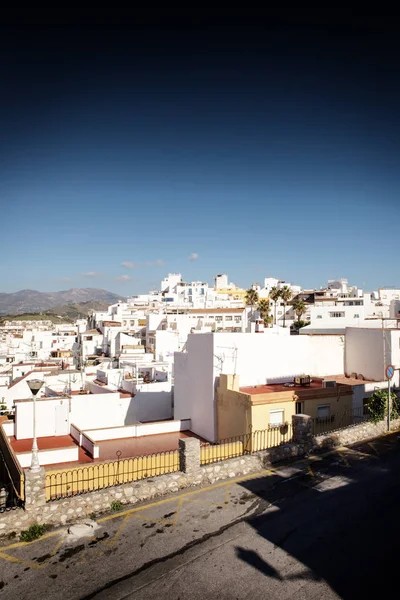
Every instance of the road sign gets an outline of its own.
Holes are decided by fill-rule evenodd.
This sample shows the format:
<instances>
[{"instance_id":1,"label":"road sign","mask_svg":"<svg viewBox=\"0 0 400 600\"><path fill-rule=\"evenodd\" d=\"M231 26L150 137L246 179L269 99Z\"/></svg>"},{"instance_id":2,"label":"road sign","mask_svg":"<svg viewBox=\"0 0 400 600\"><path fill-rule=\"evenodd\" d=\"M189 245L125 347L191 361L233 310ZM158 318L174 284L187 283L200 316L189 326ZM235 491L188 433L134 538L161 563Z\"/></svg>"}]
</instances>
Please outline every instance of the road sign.
<instances>
[{"instance_id":1,"label":"road sign","mask_svg":"<svg viewBox=\"0 0 400 600\"><path fill-rule=\"evenodd\" d=\"M393 365L389 364L390 365L387 365L385 373L386 373L386 378L389 380L393 378L394 374L394 370L395 370Z\"/></svg>"}]
</instances>

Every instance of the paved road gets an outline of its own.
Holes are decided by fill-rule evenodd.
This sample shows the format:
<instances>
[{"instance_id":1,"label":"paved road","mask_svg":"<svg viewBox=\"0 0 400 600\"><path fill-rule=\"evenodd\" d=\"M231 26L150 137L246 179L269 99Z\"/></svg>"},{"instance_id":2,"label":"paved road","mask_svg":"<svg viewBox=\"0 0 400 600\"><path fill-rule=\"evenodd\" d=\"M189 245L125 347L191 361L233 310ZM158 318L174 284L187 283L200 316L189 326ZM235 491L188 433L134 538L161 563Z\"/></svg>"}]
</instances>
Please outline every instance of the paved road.
<instances>
[{"instance_id":1,"label":"paved road","mask_svg":"<svg viewBox=\"0 0 400 600\"><path fill-rule=\"evenodd\" d=\"M382 594L384 585L397 589L398 567L400 484L400 435L393 434L374 441L262 472L254 476L231 480L212 486L174 495L98 519L98 529L87 538L72 540L65 528L50 532L40 540L27 545L7 539L0 548L0 598L32 600L147 599L217 599L290 598L296 599L371 598Z\"/></svg>"}]
</instances>

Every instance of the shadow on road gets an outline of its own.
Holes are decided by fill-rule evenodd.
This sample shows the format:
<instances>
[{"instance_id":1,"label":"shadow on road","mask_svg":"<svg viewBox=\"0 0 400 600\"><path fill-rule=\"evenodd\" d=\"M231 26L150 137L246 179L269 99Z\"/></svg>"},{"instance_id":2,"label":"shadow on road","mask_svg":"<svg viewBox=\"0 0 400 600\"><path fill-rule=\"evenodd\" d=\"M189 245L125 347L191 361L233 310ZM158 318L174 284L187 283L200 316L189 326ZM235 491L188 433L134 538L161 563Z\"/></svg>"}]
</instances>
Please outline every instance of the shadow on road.
<instances>
[{"instance_id":1,"label":"shadow on road","mask_svg":"<svg viewBox=\"0 0 400 600\"><path fill-rule=\"evenodd\" d=\"M395 589L398 579L398 552L400 541L400 444L395 443L399 437L395 434L384 438L384 444L392 446L377 459L371 450L371 458L354 459L355 454L348 455L343 459L335 454L312 464L313 475L305 473L285 481L278 474L246 481L241 483L256 504L253 516L247 521L261 536L294 557L306 567L306 571L286 578L272 565L251 549L237 548L237 556L242 560L267 576L278 580L303 579L325 580L332 589L342 598L369 598L382 593L384 588ZM274 510L267 510L273 504Z\"/></svg>"}]
</instances>

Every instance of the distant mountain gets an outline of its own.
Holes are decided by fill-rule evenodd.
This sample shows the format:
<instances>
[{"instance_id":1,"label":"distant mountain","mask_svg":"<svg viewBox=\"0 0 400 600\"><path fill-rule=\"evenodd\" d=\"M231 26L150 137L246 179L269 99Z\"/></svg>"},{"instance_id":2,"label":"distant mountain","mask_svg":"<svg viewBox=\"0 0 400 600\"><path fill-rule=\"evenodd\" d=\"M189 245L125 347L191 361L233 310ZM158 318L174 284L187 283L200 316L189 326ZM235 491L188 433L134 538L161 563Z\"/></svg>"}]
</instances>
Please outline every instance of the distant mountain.
<instances>
[{"instance_id":1,"label":"distant mountain","mask_svg":"<svg viewBox=\"0 0 400 600\"><path fill-rule=\"evenodd\" d=\"M113 304L120 300L124 300L124 298L111 292L102 289L92 288L73 288L69 290L54 292L41 292L34 290L23 290L13 293L0 293L0 315L11 314L15 315L25 313L34 313L48 311L54 308L71 304L73 305L95 301L101 302L103 306Z\"/></svg>"}]
</instances>

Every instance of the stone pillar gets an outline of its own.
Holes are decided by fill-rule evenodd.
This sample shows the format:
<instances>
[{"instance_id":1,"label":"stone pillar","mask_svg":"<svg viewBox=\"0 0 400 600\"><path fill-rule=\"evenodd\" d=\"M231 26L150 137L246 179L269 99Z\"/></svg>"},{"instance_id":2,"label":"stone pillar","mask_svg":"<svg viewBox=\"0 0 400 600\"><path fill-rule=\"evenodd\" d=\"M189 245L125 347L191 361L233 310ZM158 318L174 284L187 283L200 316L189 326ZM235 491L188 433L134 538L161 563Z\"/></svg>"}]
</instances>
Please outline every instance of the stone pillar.
<instances>
[{"instance_id":1,"label":"stone pillar","mask_svg":"<svg viewBox=\"0 0 400 600\"><path fill-rule=\"evenodd\" d=\"M196 438L185 438L183 439L179 439L179 448L180 466L180 470L185 473L193 473L199 470L200 466L200 441Z\"/></svg>"},{"instance_id":2,"label":"stone pillar","mask_svg":"<svg viewBox=\"0 0 400 600\"><path fill-rule=\"evenodd\" d=\"M302 414L292 415L293 442L301 445L310 446L312 445L312 418L308 415Z\"/></svg>"},{"instance_id":3,"label":"stone pillar","mask_svg":"<svg viewBox=\"0 0 400 600\"><path fill-rule=\"evenodd\" d=\"M24 470L25 484L25 509L29 511L38 507L46 505L45 475L45 470L42 466L39 471L33 472L29 469Z\"/></svg>"}]
</instances>

